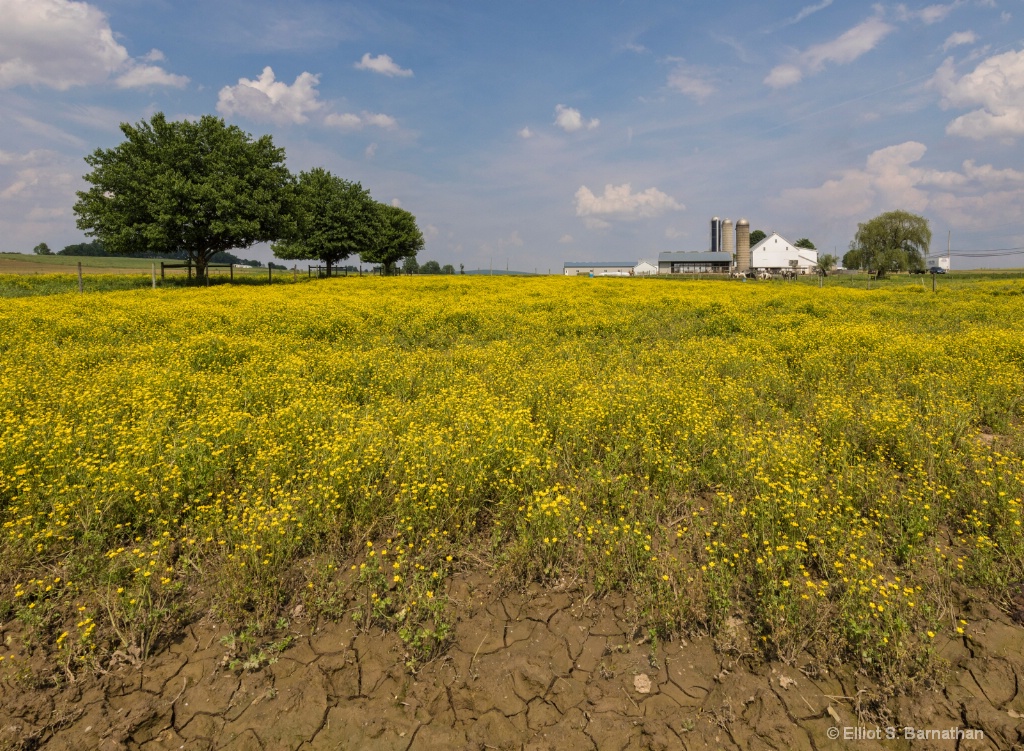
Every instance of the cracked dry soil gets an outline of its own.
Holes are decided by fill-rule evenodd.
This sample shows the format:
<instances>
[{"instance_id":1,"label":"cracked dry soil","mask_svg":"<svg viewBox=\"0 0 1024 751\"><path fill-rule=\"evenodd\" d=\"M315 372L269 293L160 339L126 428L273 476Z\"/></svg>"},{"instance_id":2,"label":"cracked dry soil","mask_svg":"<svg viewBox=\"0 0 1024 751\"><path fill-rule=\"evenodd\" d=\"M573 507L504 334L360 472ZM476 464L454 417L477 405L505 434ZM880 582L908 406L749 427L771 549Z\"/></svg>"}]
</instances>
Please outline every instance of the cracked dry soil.
<instances>
[{"instance_id":1,"label":"cracked dry soil","mask_svg":"<svg viewBox=\"0 0 1024 751\"><path fill-rule=\"evenodd\" d=\"M741 659L747 638L740 620L733 620L730 650L716 651L708 637L653 645L632 640L625 602L614 595L595 602L579 593L541 589L499 596L484 579L463 578L451 585L458 614L454 642L445 655L410 675L401 641L393 634L367 633L346 622L294 623L296 641L277 661L255 673L234 673L224 666L223 630L197 623L140 668L124 665L103 675L85 676L60 688L28 688L9 672L0 683L0 748L270 751L280 749L372 749L400 751L422 749L794 749L1024 749L1024 629L992 607L975 605L974 638L936 645L951 667L945 687L890 701L882 710L896 727L981 729L984 741L848 741L828 739L828 729L841 725L876 727L879 709L869 720L862 705L874 687L854 670L818 672L805 665L758 664Z\"/></svg>"}]
</instances>

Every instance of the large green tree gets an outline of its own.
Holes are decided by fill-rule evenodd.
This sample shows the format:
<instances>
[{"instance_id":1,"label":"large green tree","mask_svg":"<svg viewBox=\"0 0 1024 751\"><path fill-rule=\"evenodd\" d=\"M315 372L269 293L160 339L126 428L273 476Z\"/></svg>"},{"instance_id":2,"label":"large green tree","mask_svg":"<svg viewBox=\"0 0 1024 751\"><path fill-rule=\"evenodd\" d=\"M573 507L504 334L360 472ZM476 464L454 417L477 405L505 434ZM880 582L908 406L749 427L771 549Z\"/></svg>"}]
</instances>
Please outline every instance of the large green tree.
<instances>
[{"instance_id":1,"label":"large green tree","mask_svg":"<svg viewBox=\"0 0 1024 751\"><path fill-rule=\"evenodd\" d=\"M424 246L424 238L416 223L414 215L401 208L386 204L378 203L377 208L379 224L373 246L360 254L364 262L381 264L385 274L392 274L395 263L405 258L414 257Z\"/></svg>"},{"instance_id":2,"label":"large green tree","mask_svg":"<svg viewBox=\"0 0 1024 751\"><path fill-rule=\"evenodd\" d=\"M880 279L895 271L923 268L928 253L931 240L931 231L926 218L901 210L897 210L884 213L864 223L858 224L858 229L849 251L844 256L843 263L845 267L862 269L875 273Z\"/></svg>"},{"instance_id":3,"label":"large green tree","mask_svg":"<svg viewBox=\"0 0 1024 751\"><path fill-rule=\"evenodd\" d=\"M218 252L279 239L286 231L291 220L292 178L284 164L284 150L275 147L269 135L254 139L236 126L227 126L222 119L207 115L196 121L169 121L159 112L147 122L120 125L126 140L112 149L98 149L85 160L93 170L83 177L93 187L79 194L75 209L78 227L99 239L110 254L148 252L156 254L185 253L202 279L212 256Z\"/></svg>"},{"instance_id":4,"label":"large green tree","mask_svg":"<svg viewBox=\"0 0 1024 751\"><path fill-rule=\"evenodd\" d=\"M832 254L825 253L818 256L818 260L815 266L815 271L823 276L828 276L830 272L834 270L838 262L838 258Z\"/></svg>"},{"instance_id":5,"label":"large green tree","mask_svg":"<svg viewBox=\"0 0 1024 751\"><path fill-rule=\"evenodd\" d=\"M271 246L276 257L291 260L318 260L325 263L329 277L334 264L368 248L375 242L379 226L379 216L370 193L357 182L346 181L321 167L299 174L295 190L294 218L286 237Z\"/></svg>"},{"instance_id":6,"label":"large green tree","mask_svg":"<svg viewBox=\"0 0 1024 751\"><path fill-rule=\"evenodd\" d=\"M749 236L749 243L750 247L753 247L763 240L764 240L767 235L764 231L758 229L751 232Z\"/></svg>"},{"instance_id":7,"label":"large green tree","mask_svg":"<svg viewBox=\"0 0 1024 751\"><path fill-rule=\"evenodd\" d=\"M807 238L800 238L794 243L794 247L799 248L814 250L816 250L816 246Z\"/></svg>"},{"instance_id":8,"label":"large green tree","mask_svg":"<svg viewBox=\"0 0 1024 751\"><path fill-rule=\"evenodd\" d=\"M37 245L33 248L33 252L38 255L51 255L53 254L47 243L43 242Z\"/></svg>"}]
</instances>

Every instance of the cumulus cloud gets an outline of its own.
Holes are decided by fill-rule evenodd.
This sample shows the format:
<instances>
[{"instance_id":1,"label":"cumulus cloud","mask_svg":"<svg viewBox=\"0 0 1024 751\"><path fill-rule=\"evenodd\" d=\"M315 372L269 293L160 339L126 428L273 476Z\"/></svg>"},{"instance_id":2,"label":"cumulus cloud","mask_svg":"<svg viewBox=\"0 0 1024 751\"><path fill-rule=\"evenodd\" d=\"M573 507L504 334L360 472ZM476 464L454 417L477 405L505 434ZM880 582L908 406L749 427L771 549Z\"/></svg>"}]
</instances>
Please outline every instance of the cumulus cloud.
<instances>
[{"instance_id":1,"label":"cumulus cloud","mask_svg":"<svg viewBox=\"0 0 1024 751\"><path fill-rule=\"evenodd\" d=\"M236 86L226 86L220 90L216 107L218 112L225 116L238 115L254 120L279 124L303 124L309 120L308 115L321 109L323 105L319 100L316 87L320 76L305 72L301 73L291 85L276 80L272 67L266 66L258 79L252 80L241 78Z\"/></svg>"},{"instance_id":2,"label":"cumulus cloud","mask_svg":"<svg viewBox=\"0 0 1024 751\"><path fill-rule=\"evenodd\" d=\"M119 73L118 85L124 87L162 85L183 86L189 79L172 75L155 66L139 65L116 39L105 14L89 3L70 0L0 0L3 22L0 26L0 89L23 85L44 86L63 91L72 87L104 83ZM147 62L156 62L151 53L141 59ZM132 74L140 68L155 70Z\"/></svg>"},{"instance_id":3,"label":"cumulus cloud","mask_svg":"<svg viewBox=\"0 0 1024 751\"><path fill-rule=\"evenodd\" d=\"M631 183L625 183L618 186L610 184L605 185L603 195L595 195L587 186L580 186L575 195L576 216L596 220L592 225L607 226L605 219L630 220L655 217L670 211L683 210L685 207L670 196L654 187L636 193L632 192Z\"/></svg>"},{"instance_id":4,"label":"cumulus cloud","mask_svg":"<svg viewBox=\"0 0 1024 751\"><path fill-rule=\"evenodd\" d=\"M941 93L943 108L962 108L979 106L974 110L953 120L946 128L947 133L977 140L993 137L1011 137L1024 135L1024 50L1007 52L984 59L971 73L958 77L952 59L945 59L931 83Z\"/></svg>"},{"instance_id":5,"label":"cumulus cloud","mask_svg":"<svg viewBox=\"0 0 1024 751\"><path fill-rule=\"evenodd\" d=\"M669 87L698 101L703 102L716 91L714 86L703 73L689 66L680 64L669 74L667 83Z\"/></svg>"},{"instance_id":6,"label":"cumulus cloud","mask_svg":"<svg viewBox=\"0 0 1024 751\"><path fill-rule=\"evenodd\" d=\"M555 124L567 132L574 132L585 128L589 130L599 127L600 121L595 118L588 121L584 120L579 110L561 104L557 104L555 110Z\"/></svg>"},{"instance_id":7,"label":"cumulus cloud","mask_svg":"<svg viewBox=\"0 0 1024 751\"><path fill-rule=\"evenodd\" d=\"M928 150L923 143L910 141L872 152L862 168L844 170L836 177L815 188L784 189L775 203L787 207L797 206L817 214L855 219L876 211L900 208L919 213L927 211L938 214L964 228L984 228L985 224L999 216L1005 221L1024 216L1024 172L1012 169L1000 169L990 165L977 165L972 159L962 162L962 171L931 170L916 166Z\"/></svg>"},{"instance_id":8,"label":"cumulus cloud","mask_svg":"<svg viewBox=\"0 0 1024 751\"><path fill-rule=\"evenodd\" d=\"M765 84L773 88L782 88L798 83L805 75L819 73L829 64L849 64L874 48L895 29L892 25L875 16L855 26L833 40L810 47L798 55L796 61L779 65L772 69L764 80Z\"/></svg>"},{"instance_id":9,"label":"cumulus cloud","mask_svg":"<svg viewBox=\"0 0 1024 751\"><path fill-rule=\"evenodd\" d=\"M355 63L354 68L362 70L367 70L391 77L409 77L413 76L413 71L409 69L402 69L388 54L382 54L375 57L369 53L365 53L359 62Z\"/></svg>"},{"instance_id":10,"label":"cumulus cloud","mask_svg":"<svg viewBox=\"0 0 1024 751\"><path fill-rule=\"evenodd\" d=\"M534 135L528 126L524 127L517 132L519 136L524 139L529 139Z\"/></svg>"},{"instance_id":11,"label":"cumulus cloud","mask_svg":"<svg viewBox=\"0 0 1024 751\"><path fill-rule=\"evenodd\" d=\"M324 125L331 127L336 127L348 130L359 130L368 126L377 127L387 130L391 130L397 128L397 120L393 117L385 114L365 112L360 114L346 113L336 113L328 114L324 119Z\"/></svg>"},{"instance_id":12,"label":"cumulus cloud","mask_svg":"<svg viewBox=\"0 0 1024 751\"><path fill-rule=\"evenodd\" d=\"M961 32L954 32L946 39L943 45L943 52L958 46L968 44L972 44L977 41L977 36L973 31L969 30Z\"/></svg>"}]
</instances>

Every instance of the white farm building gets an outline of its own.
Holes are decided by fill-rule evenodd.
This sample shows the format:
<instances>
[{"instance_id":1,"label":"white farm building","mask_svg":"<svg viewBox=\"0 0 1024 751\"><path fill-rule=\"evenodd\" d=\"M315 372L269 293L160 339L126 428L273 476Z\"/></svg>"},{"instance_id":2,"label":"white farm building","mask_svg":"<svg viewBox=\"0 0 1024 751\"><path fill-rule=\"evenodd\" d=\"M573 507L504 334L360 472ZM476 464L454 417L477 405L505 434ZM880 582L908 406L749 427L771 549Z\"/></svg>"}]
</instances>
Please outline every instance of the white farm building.
<instances>
[{"instance_id":1,"label":"white farm building","mask_svg":"<svg viewBox=\"0 0 1024 751\"><path fill-rule=\"evenodd\" d=\"M751 268L773 272L779 272L789 270L795 270L801 274L811 273L818 261L818 255L816 250L795 247L777 233L773 232L751 248Z\"/></svg>"},{"instance_id":2,"label":"white farm building","mask_svg":"<svg viewBox=\"0 0 1024 751\"><path fill-rule=\"evenodd\" d=\"M567 276L575 276L579 275L596 277L603 276L643 276L656 275L658 271L658 266L644 259L637 262L566 262L563 266L563 273Z\"/></svg>"}]
</instances>

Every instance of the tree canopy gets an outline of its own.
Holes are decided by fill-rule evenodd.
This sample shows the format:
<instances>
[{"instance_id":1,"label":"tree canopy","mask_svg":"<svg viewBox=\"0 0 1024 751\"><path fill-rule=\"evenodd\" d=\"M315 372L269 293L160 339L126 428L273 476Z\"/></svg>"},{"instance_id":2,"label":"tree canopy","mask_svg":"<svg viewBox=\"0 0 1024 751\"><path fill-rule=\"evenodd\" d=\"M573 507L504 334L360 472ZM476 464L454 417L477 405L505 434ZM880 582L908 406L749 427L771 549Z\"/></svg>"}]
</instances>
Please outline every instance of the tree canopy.
<instances>
[{"instance_id":1,"label":"tree canopy","mask_svg":"<svg viewBox=\"0 0 1024 751\"><path fill-rule=\"evenodd\" d=\"M379 224L372 247L360 254L363 262L381 264L386 274L392 273L394 264L400 260L417 254L424 246L424 238L416 223L414 215L402 208L386 204L378 203L377 208Z\"/></svg>"},{"instance_id":2,"label":"tree canopy","mask_svg":"<svg viewBox=\"0 0 1024 751\"><path fill-rule=\"evenodd\" d=\"M815 271L824 276L828 276L829 273L835 269L838 262L838 258L832 254L825 253L818 256L818 260L815 266Z\"/></svg>"},{"instance_id":3,"label":"tree canopy","mask_svg":"<svg viewBox=\"0 0 1024 751\"><path fill-rule=\"evenodd\" d=\"M855 237L843 259L844 267L864 269L881 277L893 271L923 268L931 240L931 232L926 218L901 210L897 210L884 213L864 223L860 223Z\"/></svg>"},{"instance_id":4,"label":"tree canopy","mask_svg":"<svg viewBox=\"0 0 1024 751\"><path fill-rule=\"evenodd\" d=\"M169 121L159 112L147 122L120 125L126 140L112 149L98 149L85 160L93 170L83 178L93 187L79 194L74 208L79 228L98 238L108 252L126 255L135 252L167 253L182 252L196 265L198 278L205 276L206 267L214 253L279 239L287 233L291 219L292 178L284 164L284 150L274 146L270 135L254 139L236 126L227 126L222 119L207 114L197 121Z\"/></svg>"},{"instance_id":5,"label":"tree canopy","mask_svg":"<svg viewBox=\"0 0 1024 751\"><path fill-rule=\"evenodd\" d=\"M754 230L750 233L749 240L750 247L752 247L763 240L767 236L765 232L759 229L758 230Z\"/></svg>"},{"instance_id":6,"label":"tree canopy","mask_svg":"<svg viewBox=\"0 0 1024 751\"><path fill-rule=\"evenodd\" d=\"M51 255L53 254L47 243L43 242L37 245L33 248L33 252L38 255Z\"/></svg>"},{"instance_id":7,"label":"tree canopy","mask_svg":"<svg viewBox=\"0 0 1024 751\"><path fill-rule=\"evenodd\" d=\"M295 187L294 220L284 238L272 245L273 252L279 258L293 260L318 260L326 264L329 277L333 265L355 253L363 252L374 244L379 227L379 216L376 204L369 192L357 182L349 182L322 168L316 168L308 172L300 173Z\"/></svg>"},{"instance_id":8,"label":"tree canopy","mask_svg":"<svg viewBox=\"0 0 1024 751\"><path fill-rule=\"evenodd\" d=\"M439 263L433 260L428 260L420 268L420 273L425 274L442 274L442 269Z\"/></svg>"},{"instance_id":9,"label":"tree canopy","mask_svg":"<svg viewBox=\"0 0 1024 751\"><path fill-rule=\"evenodd\" d=\"M808 249L812 250L816 250L816 246L807 238L800 238L794 243L794 247Z\"/></svg>"}]
</instances>

